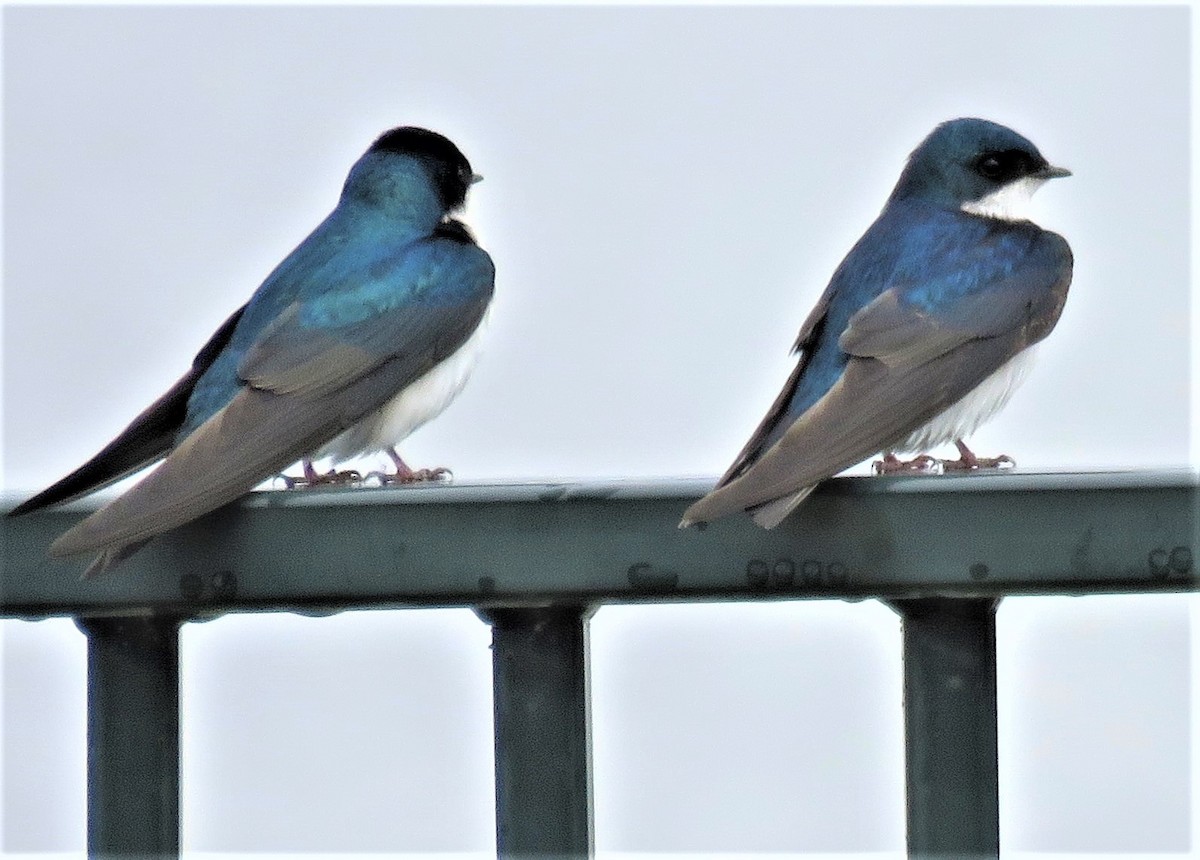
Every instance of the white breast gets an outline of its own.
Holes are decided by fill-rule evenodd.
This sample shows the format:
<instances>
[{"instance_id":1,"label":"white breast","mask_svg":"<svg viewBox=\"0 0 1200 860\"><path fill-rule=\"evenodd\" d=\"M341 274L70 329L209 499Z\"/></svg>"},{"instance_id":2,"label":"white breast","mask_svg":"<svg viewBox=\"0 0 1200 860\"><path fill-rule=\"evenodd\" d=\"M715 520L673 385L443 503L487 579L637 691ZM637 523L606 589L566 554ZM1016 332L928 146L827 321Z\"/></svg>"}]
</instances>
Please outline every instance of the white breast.
<instances>
[{"instance_id":1,"label":"white breast","mask_svg":"<svg viewBox=\"0 0 1200 860\"><path fill-rule=\"evenodd\" d=\"M966 438L1001 409L1024 380L1032 366L1035 347L1030 347L1015 356L994 372L959 401L910 435L893 450L897 452L924 452L935 446Z\"/></svg>"},{"instance_id":2,"label":"white breast","mask_svg":"<svg viewBox=\"0 0 1200 860\"><path fill-rule=\"evenodd\" d=\"M482 349L483 337L488 318L487 313L474 333L449 357L405 388L378 410L372 413L325 445L314 458L332 457L337 462L359 455L373 453L397 445L417 429L440 414L460 394L476 364Z\"/></svg>"}]
</instances>

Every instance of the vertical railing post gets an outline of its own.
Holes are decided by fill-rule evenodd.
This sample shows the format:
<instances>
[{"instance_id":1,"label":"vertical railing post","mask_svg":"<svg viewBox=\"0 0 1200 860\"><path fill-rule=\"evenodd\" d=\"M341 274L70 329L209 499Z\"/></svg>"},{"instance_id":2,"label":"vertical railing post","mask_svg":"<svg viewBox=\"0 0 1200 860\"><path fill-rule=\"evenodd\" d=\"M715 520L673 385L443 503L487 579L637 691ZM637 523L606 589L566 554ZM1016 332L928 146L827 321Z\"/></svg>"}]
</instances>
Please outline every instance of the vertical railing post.
<instances>
[{"instance_id":1,"label":"vertical railing post","mask_svg":"<svg viewBox=\"0 0 1200 860\"><path fill-rule=\"evenodd\" d=\"M88 639L88 695L87 748L88 786L87 823L89 858L173 858L179 855L179 705L178 618L157 616L87 617L77 621Z\"/></svg>"},{"instance_id":2,"label":"vertical railing post","mask_svg":"<svg viewBox=\"0 0 1200 860\"><path fill-rule=\"evenodd\" d=\"M924 598L893 601L902 618L903 640L908 852L911 858L998 858L999 842L995 616L997 601L991 598Z\"/></svg>"},{"instance_id":3,"label":"vertical railing post","mask_svg":"<svg viewBox=\"0 0 1200 860\"><path fill-rule=\"evenodd\" d=\"M497 851L499 858L589 858L593 851L590 721L588 686L588 619L594 610L580 605L525 609L492 609L479 612L492 626L495 745Z\"/></svg>"}]
</instances>

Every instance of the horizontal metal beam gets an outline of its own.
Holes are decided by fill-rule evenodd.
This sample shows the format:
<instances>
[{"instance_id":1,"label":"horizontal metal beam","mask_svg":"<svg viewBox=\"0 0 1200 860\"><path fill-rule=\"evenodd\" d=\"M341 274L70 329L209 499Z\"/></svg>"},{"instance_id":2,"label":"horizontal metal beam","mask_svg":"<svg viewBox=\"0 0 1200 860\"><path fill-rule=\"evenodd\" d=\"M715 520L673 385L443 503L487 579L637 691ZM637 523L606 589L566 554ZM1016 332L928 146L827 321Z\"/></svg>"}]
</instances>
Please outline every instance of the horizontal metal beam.
<instances>
[{"instance_id":1,"label":"horizontal metal beam","mask_svg":"<svg viewBox=\"0 0 1200 860\"><path fill-rule=\"evenodd\" d=\"M262 610L329 611L377 606L521 606L702 599L982 597L1010 594L1183 591L1197 589L1195 557L1200 547L1200 482L1193 471L1159 473L999 474L958 477L842 478L826 482L780 528L762 531L745 516L730 517L703 528L675 528L684 508L711 486L711 481L551 483L261 492L153 541L109 576L80 582L87 559L51 560L44 553L54 537L96 506L95 501L0 522L3 567L0 582L0 618L154 610L179 616Z\"/></svg>"}]
</instances>

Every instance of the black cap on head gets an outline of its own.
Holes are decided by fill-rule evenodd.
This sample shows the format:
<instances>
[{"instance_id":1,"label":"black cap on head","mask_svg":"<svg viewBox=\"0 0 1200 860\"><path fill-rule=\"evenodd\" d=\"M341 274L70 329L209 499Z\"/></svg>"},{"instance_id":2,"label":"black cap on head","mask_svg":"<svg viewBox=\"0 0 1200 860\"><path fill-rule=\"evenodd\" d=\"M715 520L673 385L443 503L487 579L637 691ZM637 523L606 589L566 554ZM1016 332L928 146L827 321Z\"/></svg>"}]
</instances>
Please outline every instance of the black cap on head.
<instances>
[{"instance_id":1,"label":"black cap on head","mask_svg":"<svg viewBox=\"0 0 1200 860\"><path fill-rule=\"evenodd\" d=\"M1070 174L1063 169L1051 167L1032 142L1012 129L980 118L966 117L943 122L934 129L912 153L891 198L918 197L954 206L979 200L1005 186L1027 178L1042 180Z\"/></svg>"},{"instance_id":2,"label":"black cap on head","mask_svg":"<svg viewBox=\"0 0 1200 860\"><path fill-rule=\"evenodd\" d=\"M470 163L456 145L442 135L422 128L404 126L385 131L371 146L367 152L389 152L416 158L425 162L437 187L440 196L447 210L453 210L462 206L465 200L467 189L475 178Z\"/></svg>"}]
</instances>

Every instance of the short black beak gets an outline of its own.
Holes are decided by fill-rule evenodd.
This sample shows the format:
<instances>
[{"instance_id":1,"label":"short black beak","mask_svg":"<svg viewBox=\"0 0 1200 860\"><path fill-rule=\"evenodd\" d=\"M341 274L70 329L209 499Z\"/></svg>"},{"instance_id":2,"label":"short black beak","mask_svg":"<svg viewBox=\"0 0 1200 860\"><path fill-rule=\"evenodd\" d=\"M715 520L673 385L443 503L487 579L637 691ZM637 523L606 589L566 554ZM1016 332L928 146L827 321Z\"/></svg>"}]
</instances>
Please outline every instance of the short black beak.
<instances>
[{"instance_id":1,"label":"short black beak","mask_svg":"<svg viewBox=\"0 0 1200 860\"><path fill-rule=\"evenodd\" d=\"M1051 165L1047 165L1035 173L1036 177L1047 179L1060 178L1072 176L1072 172L1065 168Z\"/></svg>"}]
</instances>

